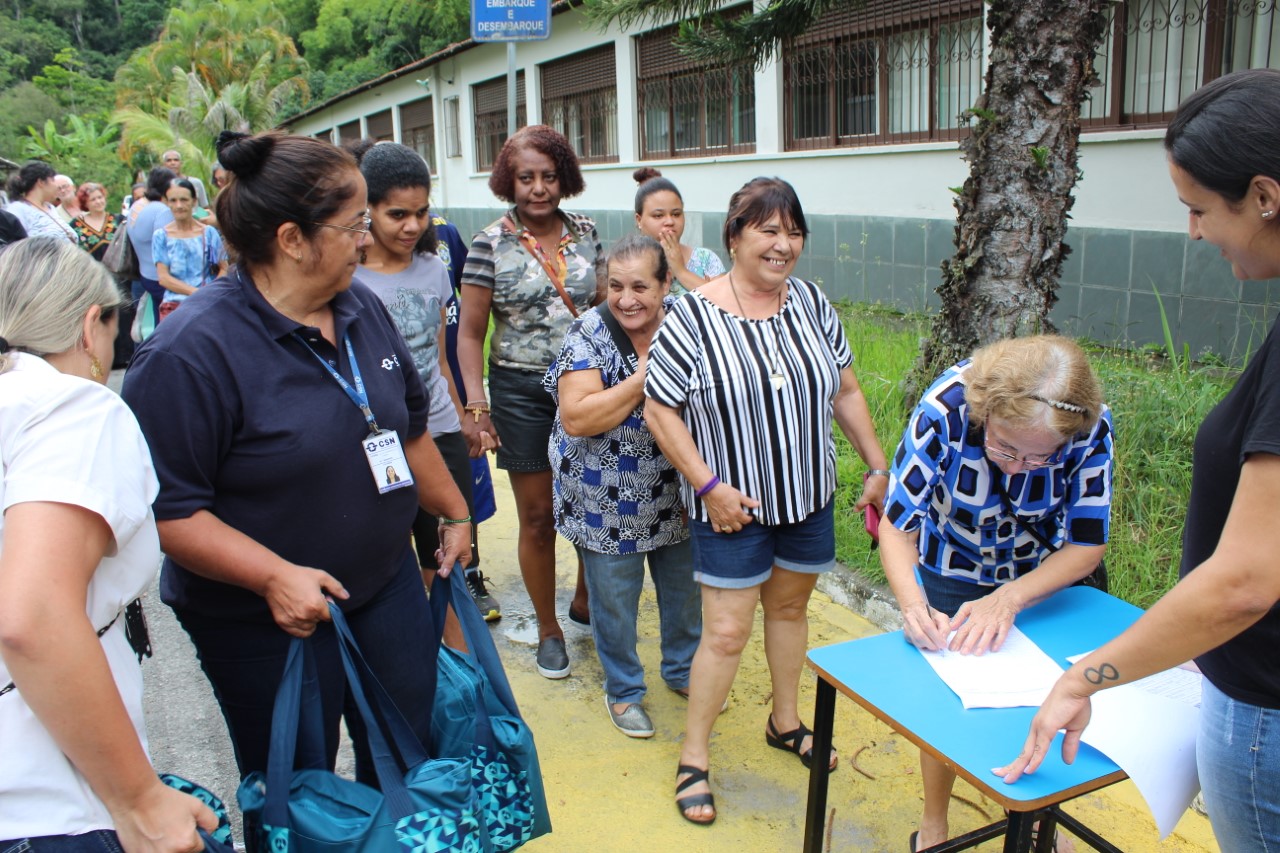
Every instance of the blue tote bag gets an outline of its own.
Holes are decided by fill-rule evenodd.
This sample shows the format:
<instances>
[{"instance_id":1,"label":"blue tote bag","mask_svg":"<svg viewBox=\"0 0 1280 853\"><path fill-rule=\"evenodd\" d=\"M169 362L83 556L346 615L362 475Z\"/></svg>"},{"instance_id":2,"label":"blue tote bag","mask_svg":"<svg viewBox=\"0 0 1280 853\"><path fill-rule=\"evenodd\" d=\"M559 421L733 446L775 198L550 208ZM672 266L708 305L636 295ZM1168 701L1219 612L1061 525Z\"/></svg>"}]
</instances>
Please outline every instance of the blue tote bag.
<instances>
[{"instance_id":1,"label":"blue tote bag","mask_svg":"<svg viewBox=\"0 0 1280 853\"><path fill-rule=\"evenodd\" d=\"M460 563L446 579L436 575L430 595L438 626L443 626L446 606L453 602L470 655L441 645L438 657L437 691L432 716L433 752L443 757L461 758L470 762L472 779L481 804L481 820L494 851L509 851L552 830L533 734L520 714L488 627L470 599Z\"/></svg>"},{"instance_id":2,"label":"blue tote bag","mask_svg":"<svg viewBox=\"0 0 1280 853\"><path fill-rule=\"evenodd\" d=\"M386 851L412 851L416 853L489 853L493 848L479 819L479 805L471 779L471 762L456 758L430 758L362 657L339 608L330 605L348 685L368 733L369 745L381 791L332 773L324 767L319 685L310 641L296 638L291 643L274 709L267 771L253 771L242 783L238 793L249 849L270 853L379 853ZM300 750L303 769L293 770Z\"/></svg>"}]
</instances>

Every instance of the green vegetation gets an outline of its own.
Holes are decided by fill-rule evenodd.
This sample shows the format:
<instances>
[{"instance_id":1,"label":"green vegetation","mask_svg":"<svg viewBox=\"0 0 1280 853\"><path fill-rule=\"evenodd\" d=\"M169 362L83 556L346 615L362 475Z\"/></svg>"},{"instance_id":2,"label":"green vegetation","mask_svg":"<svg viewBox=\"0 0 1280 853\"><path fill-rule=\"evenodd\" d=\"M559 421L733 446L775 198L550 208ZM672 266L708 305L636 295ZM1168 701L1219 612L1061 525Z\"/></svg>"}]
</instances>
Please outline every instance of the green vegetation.
<instances>
[{"instance_id":1,"label":"green vegetation","mask_svg":"<svg viewBox=\"0 0 1280 853\"><path fill-rule=\"evenodd\" d=\"M1177 353L1128 352L1085 343L1112 412L1116 430L1114 489L1110 543L1106 558L1113 593L1140 606L1148 607L1175 583L1181 556L1181 535L1191 476L1191 454L1194 435L1203 417L1234 383L1235 374L1215 367L1197 367ZM840 305L855 360L854 368L869 402L883 448L892 457L912 402L904 399L898 383L915 361L920 339L928 333L928 317L904 316L873 307ZM884 583L877 553L871 552L861 517L852 510L860 490L863 464L837 430L839 487L836 496L837 554L841 561L872 582Z\"/></svg>"},{"instance_id":2,"label":"green vegetation","mask_svg":"<svg viewBox=\"0 0 1280 853\"><path fill-rule=\"evenodd\" d=\"M468 36L470 0L426 0L409 4L395 0L217 0L13 0L0 9L0 155L16 162L36 155L81 182L91 179L106 184L113 200L128 189L133 172L153 166L167 148L181 151L186 171L206 178L214 159L214 141L222 130L261 132L306 107L315 97L327 98L421 58Z\"/></svg>"}]
</instances>

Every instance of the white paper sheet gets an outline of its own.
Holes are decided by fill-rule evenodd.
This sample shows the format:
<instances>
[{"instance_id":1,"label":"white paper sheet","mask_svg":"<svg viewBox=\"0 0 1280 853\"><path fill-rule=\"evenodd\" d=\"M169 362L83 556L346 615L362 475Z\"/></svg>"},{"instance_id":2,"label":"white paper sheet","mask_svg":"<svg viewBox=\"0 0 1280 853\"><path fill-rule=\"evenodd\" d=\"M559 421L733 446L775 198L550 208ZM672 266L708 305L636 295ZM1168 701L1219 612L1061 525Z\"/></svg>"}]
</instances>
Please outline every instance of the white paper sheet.
<instances>
[{"instance_id":1,"label":"white paper sheet","mask_svg":"<svg viewBox=\"0 0 1280 853\"><path fill-rule=\"evenodd\" d=\"M1178 667L1114 688L1101 691L1093 696L1091 720L1082 737L1084 742L1106 755L1129 775L1143 796L1156 822L1162 839L1172 831L1200 788L1196 766L1195 751L1203 676L1197 671ZM1087 656L1087 652L1070 658L1073 663Z\"/></svg>"},{"instance_id":2,"label":"white paper sheet","mask_svg":"<svg viewBox=\"0 0 1280 853\"><path fill-rule=\"evenodd\" d=\"M948 651L934 652L920 650L923 657L961 701L965 709L1039 706L1063 671L1060 667L1017 627L1012 626L999 652L988 652L982 656Z\"/></svg>"},{"instance_id":3,"label":"white paper sheet","mask_svg":"<svg viewBox=\"0 0 1280 853\"><path fill-rule=\"evenodd\" d=\"M1092 698L1091 724L1085 729L1082 740L1107 756L1129 775L1146 801L1157 824L1162 839L1172 831L1200 788L1196 766L1196 741L1198 729L1199 707L1185 701L1151 692L1137 682L1098 692ZM1186 673L1200 679L1199 674Z\"/></svg>"}]
</instances>

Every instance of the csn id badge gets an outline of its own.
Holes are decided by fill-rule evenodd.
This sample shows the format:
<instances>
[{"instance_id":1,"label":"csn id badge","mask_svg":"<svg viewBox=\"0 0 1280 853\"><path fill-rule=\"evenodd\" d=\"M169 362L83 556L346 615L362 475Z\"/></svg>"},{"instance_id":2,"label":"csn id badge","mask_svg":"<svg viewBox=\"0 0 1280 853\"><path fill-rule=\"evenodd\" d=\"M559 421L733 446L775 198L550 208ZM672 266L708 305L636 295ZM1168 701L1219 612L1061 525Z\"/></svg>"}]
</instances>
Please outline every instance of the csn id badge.
<instances>
[{"instance_id":1,"label":"csn id badge","mask_svg":"<svg viewBox=\"0 0 1280 853\"><path fill-rule=\"evenodd\" d=\"M380 494L384 494L400 488L413 486L414 482L397 432L393 430L384 430L377 433L371 433L361 444Z\"/></svg>"}]
</instances>

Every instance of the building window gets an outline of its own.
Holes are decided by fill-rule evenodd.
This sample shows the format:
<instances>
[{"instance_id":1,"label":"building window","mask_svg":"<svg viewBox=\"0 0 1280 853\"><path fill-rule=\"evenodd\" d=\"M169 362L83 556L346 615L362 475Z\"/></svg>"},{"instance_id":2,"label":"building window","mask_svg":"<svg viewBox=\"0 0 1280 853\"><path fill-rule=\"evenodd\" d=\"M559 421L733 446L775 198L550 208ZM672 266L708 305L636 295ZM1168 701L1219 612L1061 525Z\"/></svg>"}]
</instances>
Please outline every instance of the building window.
<instances>
[{"instance_id":1,"label":"building window","mask_svg":"<svg viewBox=\"0 0 1280 853\"><path fill-rule=\"evenodd\" d=\"M981 95L985 34L978 0L871 0L855 8L843 4L820 17L804 35L783 46L786 149L797 150L908 141L957 138L968 129L965 112Z\"/></svg>"},{"instance_id":2,"label":"building window","mask_svg":"<svg viewBox=\"0 0 1280 853\"><path fill-rule=\"evenodd\" d=\"M1098 79L1080 113L1085 128L1160 126L1170 119L1179 103L1201 85L1229 72L1251 68L1280 68L1280 11L1275 0L1125 0L1108 7L1110 26L1093 64Z\"/></svg>"},{"instance_id":3,"label":"building window","mask_svg":"<svg viewBox=\"0 0 1280 853\"><path fill-rule=\"evenodd\" d=\"M482 171L491 169L502 146L508 136L507 78L506 74L473 86L476 151L476 170ZM520 70L517 75L517 128L527 126L524 71Z\"/></svg>"},{"instance_id":4,"label":"building window","mask_svg":"<svg viewBox=\"0 0 1280 853\"><path fill-rule=\"evenodd\" d=\"M361 137L360 122L357 120L343 124L338 127L339 135L338 144L341 145L351 141L358 141Z\"/></svg>"},{"instance_id":5,"label":"building window","mask_svg":"<svg viewBox=\"0 0 1280 853\"><path fill-rule=\"evenodd\" d=\"M543 121L567 137L582 163L618 162L616 61L614 45L610 45L576 54L541 66Z\"/></svg>"},{"instance_id":6,"label":"building window","mask_svg":"<svg viewBox=\"0 0 1280 853\"><path fill-rule=\"evenodd\" d=\"M394 135L391 109L388 109L366 117L367 136L378 141L393 141Z\"/></svg>"},{"instance_id":7,"label":"building window","mask_svg":"<svg viewBox=\"0 0 1280 853\"><path fill-rule=\"evenodd\" d=\"M433 174L437 173L435 154L433 99L429 96L399 106L402 143L414 149L425 161Z\"/></svg>"},{"instance_id":8,"label":"building window","mask_svg":"<svg viewBox=\"0 0 1280 853\"><path fill-rule=\"evenodd\" d=\"M637 75L641 157L645 159L704 156L731 153L755 153L755 110L754 71L749 63L711 68L693 61L681 54L672 42L677 32L677 27L669 27L637 37Z\"/></svg>"},{"instance_id":9,"label":"building window","mask_svg":"<svg viewBox=\"0 0 1280 853\"><path fill-rule=\"evenodd\" d=\"M445 99L444 103L445 109L445 156L450 158L462 156L460 140L460 96L453 96Z\"/></svg>"}]
</instances>

